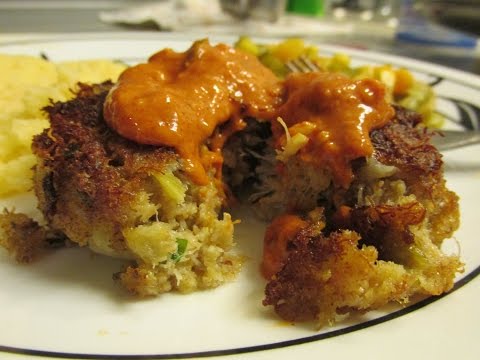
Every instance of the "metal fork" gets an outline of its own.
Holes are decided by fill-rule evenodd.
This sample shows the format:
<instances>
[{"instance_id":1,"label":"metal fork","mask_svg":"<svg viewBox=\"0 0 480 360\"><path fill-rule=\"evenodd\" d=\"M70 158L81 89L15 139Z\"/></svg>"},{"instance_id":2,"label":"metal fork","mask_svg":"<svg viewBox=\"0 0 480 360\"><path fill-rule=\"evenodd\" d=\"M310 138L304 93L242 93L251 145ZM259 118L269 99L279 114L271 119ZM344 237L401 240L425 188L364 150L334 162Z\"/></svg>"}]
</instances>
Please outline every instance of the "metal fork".
<instances>
[{"instance_id":1,"label":"metal fork","mask_svg":"<svg viewBox=\"0 0 480 360\"><path fill-rule=\"evenodd\" d=\"M431 143L438 149L442 151L460 148L470 145L479 144L480 142L480 131L476 130L463 131L457 130L438 130L431 139Z\"/></svg>"},{"instance_id":2,"label":"metal fork","mask_svg":"<svg viewBox=\"0 0 480 360\"><path fill-rule=\"evenodd\" d=\"M441 151L449 150L464 147L469 145L480 144L480 130L474 130L465 131L457 130L443 130L434 131L431 141L436 148ZM301 73L320 71L321 69L311 60L304 56L299 57L290 61L285 64L289 72L303 72Z\"/></svg>"}]
</instances>

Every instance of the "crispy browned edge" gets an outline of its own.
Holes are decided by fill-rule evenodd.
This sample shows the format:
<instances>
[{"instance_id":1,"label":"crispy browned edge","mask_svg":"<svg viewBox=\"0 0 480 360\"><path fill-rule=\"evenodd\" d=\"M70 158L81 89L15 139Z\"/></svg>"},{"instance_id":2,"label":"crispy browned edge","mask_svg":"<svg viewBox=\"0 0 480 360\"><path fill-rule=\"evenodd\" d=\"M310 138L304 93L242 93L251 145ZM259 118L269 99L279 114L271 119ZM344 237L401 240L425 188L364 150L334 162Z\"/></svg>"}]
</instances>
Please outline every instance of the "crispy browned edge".
<instances>
[{"instance_id":1,"label":"crispy browned edge","mask_svg":"<svg viewBox=\"0 0 480 360\"><path fill-rule=\"evenodd\" d=\"M373 273L378 260L393 261L407 267L416 267L406 250L414 241L410 226L421 223L427 215L432 230L431 239L438 245L446 238L450 237L459 225L458 195L446 188L441 155L430 143L430 134L420 126L421 116L411 111L396 106L396 118L384 127L373 131L371 137L375 150L374 155L381 163L396 166L399 170L395 177L404 181L409 192L416 195L418 202L399 205L355 206L354 196L340 189L332 194L337 208L324 210L320 219L312 221L295 235L287 245L289 254L282 269L270 279L266 287L264 305L273 305L276 312L283 318L290 321L302 321L309 320L332 321L336 313L349 312L348 308L342 309L340 304L349 302L347 289L350 282L358 284L363 275L366 280ZM418 290L409 291L408 280L399 280L395 289L390 290L389 297L366 305L365 310L383 305L390 300L401 300ZM454 274L462 269L462 263L452 260L450 269L445 269L445 276L438 292L448 291L453 285ZM364 249L362 245L373 245L373 248ZM327 274L337 274L330 279ZM322 310L327 314L322 320ZM324 299L330 293L331 299ZM360 301L357 310L361 310ZM344 205L344 212L339 210Z\"/></svg>"}]
</instances>

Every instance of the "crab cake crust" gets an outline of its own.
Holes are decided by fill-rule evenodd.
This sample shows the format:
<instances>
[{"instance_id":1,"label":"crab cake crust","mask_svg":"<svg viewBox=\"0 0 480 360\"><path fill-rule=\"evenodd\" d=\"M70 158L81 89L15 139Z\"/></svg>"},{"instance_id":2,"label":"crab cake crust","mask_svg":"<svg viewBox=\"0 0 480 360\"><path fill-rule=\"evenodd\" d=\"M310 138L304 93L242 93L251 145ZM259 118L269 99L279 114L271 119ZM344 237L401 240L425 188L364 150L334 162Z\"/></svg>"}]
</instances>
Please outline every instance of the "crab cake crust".
<instances>
[{"instance_id":1,"label":"crab cake crust","mask_svg":"<svg viewBox=\"0 0 480 360\"><path fill-rule=\"evenodd\" d=\"M371 167L365 163L356 165L355 180L347 191L332 191L333 208L320 208L315 211L316 216L301 220L308 223L292 235L287 243L288 255L284 257L282 265L278 272L271 277L266 287L264 305L272 305L280 316L289 321L300 321L315 320L319 327L333 323L341 316L352 311L366 311L380 307L392 301L404 303L415 295L437 295L452 289L456 274L462 271L463 265L457 255L445 255L440 248L442 241L453 233L459 225L458 197L445 186L441 156L429 142L430 135L423 129L417 129L419 116L397 107L395 120L384 127L372 132L371 137L375 148L374 157L381 165L396 168L391 176L378 178Z\"/></svg>"}]
</instances>

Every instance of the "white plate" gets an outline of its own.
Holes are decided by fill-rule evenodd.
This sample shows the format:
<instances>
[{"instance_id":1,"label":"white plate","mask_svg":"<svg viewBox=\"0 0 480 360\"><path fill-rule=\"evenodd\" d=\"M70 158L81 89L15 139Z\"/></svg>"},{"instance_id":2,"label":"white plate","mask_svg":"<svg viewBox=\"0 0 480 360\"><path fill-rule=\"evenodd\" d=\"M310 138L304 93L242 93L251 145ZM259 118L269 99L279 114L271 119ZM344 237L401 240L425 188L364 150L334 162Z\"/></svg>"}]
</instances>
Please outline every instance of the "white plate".
<instances>
[{"instance_id":1,"label":"white plate","mask_svg":"<svg viewBox=\"0 0 480 360\"><path fill-rule=\"evenodd\" d=\"M309 325L290 325L279 321L271 311L261 305L264 284L257 270L261 251L263 224L247 217L236 230L236 239L241 249L251 257L237 280L217 289L188 295L170 294L147 300L133 300L114 285L110 275L121 267L119 261L92 254L86 249L61 250L34 264L18 265L0 250L0 359L40 357L59 358L117 359L221 357L262 358L343 358L348 357L402 359L406 358L445 359L449 358L474 359L480 352L477 329L480 319L477 303L479 298L480 246L478 239L478 205L480 201L480 145L445 153L446 171L449 186L461 196L462 224L456 235L467 270L458 277L454 290L447 295L429 298L404 308L393 306L348 320L333 327L318 332ZM57 37L49 39L13 43L0 46L0 52L38 55L42 53L54 61L72 59L103 58L119 59L132 63L143 60L158 49L169 46L177 50L185 50L194 39L160 35L150 36L118 35L101 36ZM413 60L374 53L320 46L321 51L327 53L340 50L349 53L356 62L389 63L409 68L419 77L433 84L440 99L438 106L450 118L449 127L478 127L480 110L480 77ZM0 203L4 205L16 204L17 209L31 211L35 206L31 197L24 197ZM214 37L213 41L233 41Z\"/></svg>"}]
</instances>

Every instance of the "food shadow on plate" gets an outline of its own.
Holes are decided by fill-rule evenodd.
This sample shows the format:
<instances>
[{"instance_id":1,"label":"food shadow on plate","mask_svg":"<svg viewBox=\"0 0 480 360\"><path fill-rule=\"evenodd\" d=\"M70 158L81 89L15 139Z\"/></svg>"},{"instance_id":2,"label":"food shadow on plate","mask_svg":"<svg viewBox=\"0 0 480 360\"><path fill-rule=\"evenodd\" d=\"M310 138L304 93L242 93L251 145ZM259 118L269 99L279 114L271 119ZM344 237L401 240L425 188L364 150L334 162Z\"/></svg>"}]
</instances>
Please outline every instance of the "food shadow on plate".
<instances>
[{"instance_id":1,"label":"food shadow on plate","mask_svg":"<svg viewBox=\"0 0 480 360\"><path fill-rule=\"evenodd\" d=\"M253 211L245 207L242 207L233 211L232 216L235 219L240 219L240 223L236 225L234 238L237 246L238 253L245 257L244 265L238 279L236 281L236 285L242 288L243 303L249 305L242 307L241 311L245 312L244 316L255 317L259 317L263 319L279 321L273 310L262 305L262 301L265 295L265 290L266 280L261 276L260 268L263 251L263 240L265 229L267 224L261 220L257 218Z\"/></svg>"},{"instance_id":2,"label":"food shadow on plate","mask_svg":"<svg viewBox=\"0 0 480 360\"><path fill-rule=\"evenodd\" d=\"M0 249L2 275L6 277L13 276L18 279L22 279L23 284L19 286L28 286L41 287L50 286L55 287L56 291L66 291L106 293L110 298L121 300L127 296L122 296L123 290L112 280L112 275L120 270L125 263L125 260L112 258L94 253L86 248L81 248L74 245L48 250L29 264L18 264L4 249ZM41 216L36 207L36 199L32 193L26 193L2 200L1 207L13 211L26 214L41 223Z\"/></svg>"},{"instance_id":3,"label":"food shadow on plate","mask_svg":"<svg viewBox=\"0 0 480 360\"><path fill-rule=\"evenodd\" d=\"M119 301L125 300L126 296L122 296L123 292L121 288L115 284L112 278L112 274L120 269L124 261L107 257L102 255L95 254L85 248L71 247L48 252L47 254L29 264L19 264L13 259L5 255L5 259L2 259L2 268L6 271L15 275L18 279L22 279L23 284L18 284L21 286L43 287L61 293L94 294L105 294L112 299Z\"/></svg>"},{"instance_id":4,"label":"food shadow on plate","mask_svg":"<svg viewBox=\"0 0 480 360\"><path fill-rule=\"evenodd\" d=\"M235 240L238 246L236 250L239 254L245 257L244 265L239 275L232 283L228 283L216 289L205 290L187 294L175 293L164 294L154 297L137 297L127 292L113 279L114 274L122 270L129 262L128 260L113 258L93 252L89 249L72 244L65 247L49 250L30 264L19 264L2 249L0 254L1 268L3 273L0 278L13 276L17 279L21 279L19 291L29 291L28 287L48 289L53 289L57 292L82 296L104 297L114 305L125 306L132 304L156 302L171 301L171 299L185 296L192 297L199 293L201 297L216 297L216 291L226 287L232 287L226 290L238 297L234 301L242 304L240 311L245 312L245 316L259 317L278 320L272 309L264 307L262 303L266 282L260 272L260 266L263 248L263 236L266 224L255 217L251 212L242 209L234 213L234 219L241 219L241 223L235 227ZM9 201L5 201L1 204L9 209L25 213L38 220L40 215L35 208L36 201L31 193L18 197L14 197Z\"/></svg>"}]
</instances>

